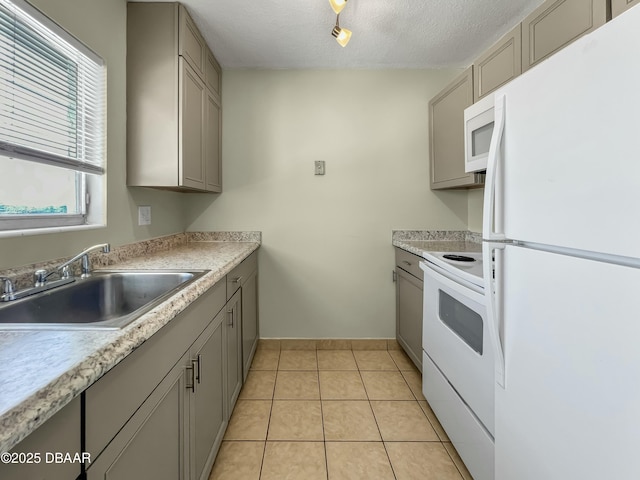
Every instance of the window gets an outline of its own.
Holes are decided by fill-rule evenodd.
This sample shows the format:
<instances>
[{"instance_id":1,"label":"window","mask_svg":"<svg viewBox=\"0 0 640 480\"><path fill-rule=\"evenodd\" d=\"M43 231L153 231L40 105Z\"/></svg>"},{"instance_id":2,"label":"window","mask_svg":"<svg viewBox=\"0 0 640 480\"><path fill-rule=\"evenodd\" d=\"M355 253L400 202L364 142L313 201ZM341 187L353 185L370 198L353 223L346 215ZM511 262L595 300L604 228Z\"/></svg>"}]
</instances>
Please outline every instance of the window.
<instances>
[{"instance_id":1,"label":"window","mask_svg":"<svg viewBox=\"0 0 640 480\"><path fill-rule=\"evenodd\" d=\"M37 10L22 0L0 0L0 231L105 223L102 205L105 168L105 68L101 58Z\"/></svg>"}]
</instances>

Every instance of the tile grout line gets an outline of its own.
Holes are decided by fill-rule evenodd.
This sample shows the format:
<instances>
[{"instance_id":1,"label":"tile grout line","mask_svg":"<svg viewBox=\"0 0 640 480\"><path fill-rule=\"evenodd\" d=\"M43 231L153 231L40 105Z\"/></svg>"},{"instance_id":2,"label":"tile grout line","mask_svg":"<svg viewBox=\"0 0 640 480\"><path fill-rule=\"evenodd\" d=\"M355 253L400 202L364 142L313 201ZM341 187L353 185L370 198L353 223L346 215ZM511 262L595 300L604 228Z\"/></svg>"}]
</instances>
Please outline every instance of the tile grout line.
<instances>
[{"instance_id":1,"label":"tile grout line","mask_svg":"<svg viewBox=\"0 0 640 480\"><path fill-rule=\"evenodd\" d=\"M280 357L280 351L278 351L278 359L276 365L276 377L274 383L273 390L271 398L271 403L268 422L267 425L267 430L265 436L262 458L259 475L259 479L263 478L262 477L263 470L266 454L267 445L269 430L271 422L271 417L273 409L275 394L275 390L278 376Z\"/></svg>"},{"instance_id":2,"label":"tile grout line","mask_svg":"<svg viewBox=\"0 0 640 480\"><path fill-rule=\"evenodd\" d=\"M318 354L316 348L316 363L318 383L318 391L319 399L321 414L321 418L323 441L323 445L325 465L325 469L326 479L328 480L329 474L328 462L327 447L326 435L324 421L324 417L323 404L320 383L320 374Z\"/></svg>"},{"instance_id":3,"label":"tile grout line","mask_svg":"<svg viewBox=\"0 0 640 480\"><path fill-rule=\"evenodd\" d=\"M370 399L368 391L367 391L365 383L361 373L360 367L358 365L358 372L361 378L365 392L367 396L367 401L378 430L383 448L387 457L391 470L395 480L398 480L390 458L378 421Z\"/></svg>"}]
</instances>

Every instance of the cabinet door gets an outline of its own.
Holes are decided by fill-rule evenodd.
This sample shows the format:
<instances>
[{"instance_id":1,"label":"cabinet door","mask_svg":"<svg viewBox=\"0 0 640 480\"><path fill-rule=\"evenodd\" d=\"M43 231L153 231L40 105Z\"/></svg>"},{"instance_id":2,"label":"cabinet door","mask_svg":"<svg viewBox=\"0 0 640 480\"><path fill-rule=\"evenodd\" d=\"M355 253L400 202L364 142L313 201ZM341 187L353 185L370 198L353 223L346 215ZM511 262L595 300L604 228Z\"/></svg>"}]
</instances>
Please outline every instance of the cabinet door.
<instances>
[{"instance_id":1,"label":"cabinet door","mask_svg":"<svg viewBox=\"0 0 640 480\"><path fill-rule=\"evenodd\" d=\"M259 333L258 320L258 278L257 271L254 271L246 280L241 289L242 303L242 345L243 367L243 379L246 379L257 346Z\"/></svg>"},{"instance_id":2,"label":"cabinet door","mask_svg":"<svg viewBox=\"0 0 640 480\"><path fill-rule=\"evenodd\" d=\"M213 91L216 95L221 96L221 68L218 63L211 51L207 51L207 56L205 76L205 81L208 88Z\"/></svg>"},{"instance_id":3,"label":"cabinet door","mask_svg":"<svg viewBox=\"0 0 640 480\"><path fill-rule=\"evenodd\" d=\"M179 110L179 142L180 146L179 159L179 180L181 186L204 190L205 186L204 137L204 127L206 120L207 92L203 82L183 59L180 59L180 80L181 90Z\"/></svg>"},{"instance_id":4,"label":"cabinet door","mask_svg":"<svg viewBox=\"0 0 640 480\"><path fill-rule=\"evenodd\" d=\"M207 480L227 424L224 415L224 372L223 321L226 313L222 310L199 337L191 348L191 355L195 389L190 396L190 447L192 480Z\"/></svg>"},{"instance_id":5,"label":"cabinet door","mask_svg":"<svg viewBox=\"0 0 640 480\"><path fill-rule=\"evenodd\" d=\"M227 402L226 415L227 421L230 417L242 385L242 354L241 350L242 346L241 325L242 311L241 292L239 289L227 303L225 324L226 350L225 354L226 364L226 398Z\"/></svg>"},{"instance_id":6,"label":"cabinet door","mask_svg":"<svg viewBox=\"0 0 640 480\"><path fill-rule=\"evenodd\" d=\"M477 101L522 73L521 57L521 25L519 25L507 34L474 62L473 67L474 89L474 101Z\"/></svg>"},{"instance_id":7,"label":"cabinet door","mask_svg":"<svg viewBox=\"0 0 640 480\"><path fill-rule=\"evenodd\" d=\"M639 4L640 0L611 0L611 5L612 13L613 17L617 16L633 6Z\"/></svg>"},{"instance_id":8,"label":"cabinet door","mask_svg":"<svg viewBox=\"0 0 640 480\"><path fill-rule=\"evenodd\" d=\"M222 192L221 157L221 109L219 100L215 95L207 91L205 135L204 133L205 145L205 164L206 186L206 191L218 192Z\"/></svg>"},{"instance_id":9,"label":"cabinet door","mask_svg":"<svg viewBox=\"0 0 640 480\"><path fill-rule=\"evenodd\" d=\"M522 71L525 71L564 47L583 35L592 31L605 23L607 15L607 0L547 0L522 21Z\"/></svg>"},{"instance_id":10,"label":"cabinet door","mask_svg":"<svg viewBox=\"0 0 640 480\"><path fill-rule=\"evenodd\" d=\"M77 462L53 463L56 457L50 457L53 452L69 453L72 457L77 453L82 460L81 435L81 414L80 397L77 397L11 450L11 454L26 454L22 457L31 463L0 463L0 478L4 480L72 480L81 474L81 464ZM39 454L39 462L34 455Z\"/></svg>"},{"instance_id":11,"label":"cabinet door","mask_svg":"<svg viewBox=\"0 0 640 480\"><path fill-rule=\"evenodd\" d=\"M423 310L423 282L401 269L396 267L396 332L397 340L421 372L422 370L422 332Z\"/></svg>"},{"instance_id":12,"label":"cabinet door","mask_svg":"<svg viewBox=\"0 0 640 480\"><path fill-rule=\"evenodd\" d=\"M475 175L471 173L465 173L464 156L464 109L473 104L473 92L472 69L471 66L429 102L430 139L430 159L431 189L451 188L467 186L474 184Z\"/></svg>"},{"instance_id":13,"label":"cabinet door","mask_svg":"<svg viewBox=\"0 0 640 480\"><path fill-rule=\"evenodd\" d=\"M208 51L206 43L192 19L188 13L185 7L181 5L180 10L179 45L179 55L183 57L191 66L200 78L205 79L205 68Z\"/></svg>"},{"instance_id":14,"label":"cabinet door","mask_svg":"<svg viewBox=\"0 0 640 480\"><path fill-rule=\"evenodd\" d=\"M189 477L186 452L185 431L187 424L185 402L186 396L185 365L189 359L186 353L120 431L100 456L91 465L87 472L87 480L132 480L143 479L166 480L185 480Z\"/></svg>"}]
</instances>

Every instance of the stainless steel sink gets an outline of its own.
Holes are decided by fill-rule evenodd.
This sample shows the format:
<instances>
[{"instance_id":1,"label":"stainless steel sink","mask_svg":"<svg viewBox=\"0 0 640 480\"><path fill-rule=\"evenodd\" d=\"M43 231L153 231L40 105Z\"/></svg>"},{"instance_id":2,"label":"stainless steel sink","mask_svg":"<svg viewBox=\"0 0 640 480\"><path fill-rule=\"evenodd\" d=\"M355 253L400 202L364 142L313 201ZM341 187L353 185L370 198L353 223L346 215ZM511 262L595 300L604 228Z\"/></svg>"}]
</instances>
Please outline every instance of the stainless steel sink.
<instances>
[{"instance_id":1,"label":"stainless steel sink","mask_svg":"<svg viewBox=\"0 0 640 480\"><path fill-rule=\"evenodd\" d=\"M78 278L73 283L21 299L0 304L0 330L35 329L118 329L125 326L204 274L207 271L96 271L88 278Z\"/></svg>"}]
</instances>

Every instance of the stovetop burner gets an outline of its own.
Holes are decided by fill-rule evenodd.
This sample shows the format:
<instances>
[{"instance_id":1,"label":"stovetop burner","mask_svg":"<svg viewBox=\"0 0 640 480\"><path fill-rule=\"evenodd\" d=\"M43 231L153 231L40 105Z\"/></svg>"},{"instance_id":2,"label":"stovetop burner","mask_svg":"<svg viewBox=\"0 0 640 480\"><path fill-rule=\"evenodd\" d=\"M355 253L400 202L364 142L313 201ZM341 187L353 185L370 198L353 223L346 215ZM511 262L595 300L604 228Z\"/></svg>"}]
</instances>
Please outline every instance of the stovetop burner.
<instances>
[{"instance_id":1,"label":"stovetop burner","mask_svg":"<svg viewBox=\"0 0 640 480\"><path fill-rule=\"evenodd\" d=\"M483 276L483 261L481 252L461 251L447 251L443 252L433 251L424 251L422 257L429 263L433 264L454 276L458 276L471 283L484 289Z\"/></svg>"},{"instance_id":2,"label":"stovetop burner","mask_svg":"<svg viewBox=\"0 0 640 480\"><path fill-rule=\"evenodd\" d=\"M465 262L474 262L477 260L473 258L468 256L463 255L451 254L446 254L442 257L448 260L454 261Z\"/></svg>"}]
</instances>

